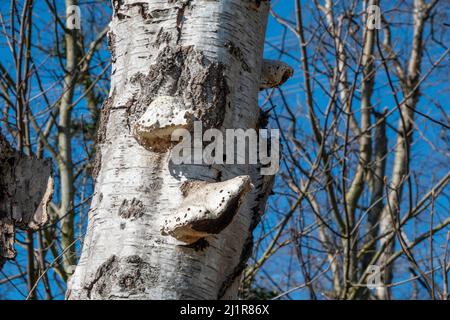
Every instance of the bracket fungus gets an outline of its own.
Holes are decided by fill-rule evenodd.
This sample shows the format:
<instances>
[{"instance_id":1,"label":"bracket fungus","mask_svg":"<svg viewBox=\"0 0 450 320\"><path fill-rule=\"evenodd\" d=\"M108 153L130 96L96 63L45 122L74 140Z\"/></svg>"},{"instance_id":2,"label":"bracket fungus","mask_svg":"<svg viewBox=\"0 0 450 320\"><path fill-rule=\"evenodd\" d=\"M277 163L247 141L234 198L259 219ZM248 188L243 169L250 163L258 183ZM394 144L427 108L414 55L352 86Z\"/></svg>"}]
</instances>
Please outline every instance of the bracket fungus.
<instances>
[{"instance_id":1,"label":"bracket fungus","mask_svg":"<svg viewBox=\"0 0 450 320\"><path fill-rule=\"evenodd\" d=\"M211 234L218 234L230 224L233 218L237 213L246 195L252 188L249 176L240 176L221 182L210 183L204 182L191 182L189 186L188 194L181 205L173 215L165 221L161 231L161 235L169 235L187 244L191 244Z\"/></svg>"},{"instance_id":2,"label":"bracket fungus","mask_svg":"<svg viewBox=\"0 0 450 320\"><path fill-rule=\"evenodd\" d=\"M136 123L133 128L133 134L137 141L143 146L154 151L165 151L171 146L171 135L176 129L183 128L188 128L193 119L189 109L185 108L183 101L180 97L166 96L157 96L150 104L146 111Z\"/></svg>"},{"instance_id":3,"label":"bracket fungus","mask_svg":"<svg viewBox=\"0 0 450 320\"><path fill-rule=\"evenodd\" d=\"M281 61L264 59L262 66L260 86L260 90L263 90L271 88L275 88L281 86L285 82L292 76L294 72L292 67Z\"/></svg>"}]
</instances>

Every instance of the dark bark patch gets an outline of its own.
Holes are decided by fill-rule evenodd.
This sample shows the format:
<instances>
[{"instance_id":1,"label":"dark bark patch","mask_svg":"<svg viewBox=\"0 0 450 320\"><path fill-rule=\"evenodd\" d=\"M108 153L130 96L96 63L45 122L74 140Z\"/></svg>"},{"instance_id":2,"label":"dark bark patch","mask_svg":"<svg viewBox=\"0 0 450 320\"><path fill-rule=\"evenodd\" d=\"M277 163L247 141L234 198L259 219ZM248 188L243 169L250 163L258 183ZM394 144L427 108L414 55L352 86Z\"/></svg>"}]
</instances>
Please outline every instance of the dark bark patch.
<instances>
[{"instance_id":1,"label":"dark bark patch","mask_svg":"<svg viewBox=\"0 0 450 320\"><path fill-rule=\"evenodd\" d=\"M134 197L131 201L125 198L119 208L119 216L125 219L140 218L144 213L145 208L144 207L143 203L139 200L135 198Z\"/></svg>"},{"instance_id":2,"label":"dark bark patch","mask_svg":"<svg viewBox=\"0 0 450 320\"><path fill-rule=\"evenodd\" d=\"M122 20L128 17L130 17L121 12L123 8L124 2L124 0L113 0L113 15L119 19L120 20Z\"/></svg>"},{"instance_id":3,"label":"dark bark patch","mask_svg":"<svg viewBox=\"0 0 450 320\"><path fill-rule=\"evenodd\" d=\"M13 179L13 168L16 161L15 152L7 140L0 131L0 271L7 259L14 259L16 255L16 252L14 248L15 232L14 222L10 213L9 205L7 205L10 201L11 196L9 191L11 182Z\"/></svg>"},{"instance_id":4,"label":"dark bark patch","mask_svg":"<svg viewBox=\"0 0 450 320\"><path fill-rule=\"evenodd\" d=\"M116 57L116 36L113 31L110 30L107 34L108 43L108 47L111 55L111 59L112 63L115 63L117 58Z\"/></svg>"},{"instance_id":5,"label":"dark bark patch","mask_svg":"<svg viewBox=\"0 0 450 320\"><path fill-rule=\"evenodd\" d=\"M137 83L141 86L141 91L131 109L131 113L134 121L140 117L154 98L159 95L173 96L177 96L182 98L186 106L195 110L194 116L199 120L204 121L204 126L213 127L217 127L222 124L227 100L227 96L230 91L225 78L225 66L217 62L212 62L205 57L203 53L195 50L193 46L171 48L167 47L161 50L156 60L158 63L151 66L147 75L139 73L131 79L131 83Z\"/></svg>"},{"instance_id":6,"label":"dark bark patch","mask_svg":"<svg viewBox=\"0 0 450 320\"><path fill-rule=\"evenodd\" d=\"M114 14L118 14L117 13L120 9L124 3L124 0L113 0L112 3L113 1L113 6Z\"/></svg>"},{"instance_id":7,"label":"dark bark patch","mask_svg":"<svg viewBox=\"0 0 450 320\"><path fill-rule=\"evenodd\" d=\"M243 54L241 49L232 42L231 41L227 41L229 42L225 43L225 47L229 50L230 54L239 61L241 62L242 68L243 70L247 72L251 72L251 70L246 61Z\"/></svg>"},{"instance_id":8,"label":"dark bark patch","mask_svg":"<svg viewBox=\"0 0 450 320\"><path fill-rule=\"evenodd\" d=\"M16 254L14 247L15 234L13 221L7 218L3 217L0 220L0 260L13 259L15 258ZM2 267L2 263L0 263L0 271Z\"/></svg>"},{"instance_id":9,"label":"dark bark patch","mask_svg":"<svg viewBox=\"0 0 450 320\"><path fill-rule=\"evenodd\" d=\"M110 97L106 98L103 103L100 115L100 119L98 123L96 139L96 148L94 162L92 166L91 176L95 180L97 177L101 167L101 144L105 142L106 138L106 130L115 95L115 89Z\"/></svg>"},{"instance_id":10,"label":"dark bark patch","mask_svg":"<svg viewBox=\"0 0 450 320\"><path fill-rule=\"evenodd\" d=\"M168 44L171 42L172 38L172 34L169 32L164 31L164 28L160 28L156 37L156 39L153 44L154 47L158 47L162 45L163 44Z\"/></svg>"},{"instance_id":11,"label":"dark bark patch","mask_svg":"<svg viewBox=\"0 0 450 320\"><path fill-rule=\"evenodd\" d=\"M107 299L111 296L120 296L121 293L128 297L145 292L145 289L153 286L159 277L159 272L155 267L144 261L141 257L134 255L121 258L113 255L99 267L93 280L85 287L88 298L99 299Z\"/></svg>"},{"instance_id":12,"label":"dark bark patch","mask_svg":"<svg viewBox=\"0 0 450 320\"><path fill-rule=\"evenodd\" d=\"M191 1L192 0L188 0L184 2L182 2L182 3L178 10L177 15L176 25L177 27L177 41L176 43L178 44L181 38L182 30L184 22L186 8L190 5Z\"/></svg>"},{"instance_id":13,"label":"dark bark patch","mask_svg":"<svg viewBox=\"0 0 450 320\"><path fill-rule=\"evenodd\" d=\"M269 1L267 0L249 0L249 7L254 10L258 10L261 4L261 3Z\"/></svg>"}]
</instances>

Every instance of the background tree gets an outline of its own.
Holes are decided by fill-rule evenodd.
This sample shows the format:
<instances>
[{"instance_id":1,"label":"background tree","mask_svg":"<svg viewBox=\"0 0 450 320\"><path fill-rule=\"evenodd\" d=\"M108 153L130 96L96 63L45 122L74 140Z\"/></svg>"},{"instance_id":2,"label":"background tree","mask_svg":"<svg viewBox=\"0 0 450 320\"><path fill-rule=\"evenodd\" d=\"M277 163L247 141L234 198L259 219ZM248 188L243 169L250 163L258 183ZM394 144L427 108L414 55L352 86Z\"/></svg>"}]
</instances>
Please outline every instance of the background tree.
<instances>
[{"instance_id":1,"label":"background tree","mask_svg":"<svg viewBox=\"0 0 450 320\"><path fill-rule=\"evenodd\" d=\"M449 181L448 164L448 116L439 95L449 89L443 80L447 69L448 48L445 44L444 5L438 1L363 1L363 6L357 1L314 1L310 5L294 0L290 7L296 14L282 16L284 4L273 5L272 15L282 27L283 37L275 43L268 42L272 51L290 61L297 61L301 68L301 79L290 86L267 92L264 104L284 133L284 170L281 174L269 212L274 212L278 218L274 224L272 215L267 215L262 225L254 264L246 270L244 293L262 284L280 298L343 299L448 298L448 257L449 226L447 189ZM384 284L374 291L369 291L366 286L372 266L379 266ZM380 30L368 27L377 13L373 6L380 8ZM276 265L279 274L268 272Z\"/></svg>"}]
</instances>

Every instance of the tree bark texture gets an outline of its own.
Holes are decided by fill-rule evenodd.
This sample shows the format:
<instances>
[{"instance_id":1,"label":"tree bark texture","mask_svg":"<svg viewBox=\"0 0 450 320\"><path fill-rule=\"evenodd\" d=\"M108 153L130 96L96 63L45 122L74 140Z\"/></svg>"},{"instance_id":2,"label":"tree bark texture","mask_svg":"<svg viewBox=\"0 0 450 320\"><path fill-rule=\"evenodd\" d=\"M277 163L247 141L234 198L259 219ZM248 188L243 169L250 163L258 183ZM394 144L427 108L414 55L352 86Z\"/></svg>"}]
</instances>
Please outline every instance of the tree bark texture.
<instances>
[{"instance_id":1,"label":"tree bark texture","mask_svg":"<svg viewBox=\"0 0 450 320\"><path fill-rule=\"evenodd\" d=\"M111 96L104 102L98 136L96 170L97 178L81 258L68 286L67 299L224 299L237 297L240 276L252 251L252 233L263 211L272 183L272 177L260 175L259 165L175 165L170 160L170 151L173 146L169 135L177 128L192 129L194 119L202 121L204 128L260 128L258 90L279 84L292 74L292 69L270 60L263 69L262 55L269 2L254 0L164 0L130 1L113 0L114 13L110 24L109 39L112 61ZM263 76L261 71L269 72L270 76Z\"/></svg>"},{"instance_id":2,"label":"tree bark texture","mask_svg":"<svg viewBox=\"0 0 450 320\"><path fill-rule=\"evenodd\" d=\"M16 227L25 230L36 230L48 220L47 206L51 199L53 191L53 180L51 176L51 161L48 159L44 160L31 156L22 156L15 150L10 145L0 131L0 271L7 259L13 259L17 256L14 247Z\"/></svg>"}]
</instances>

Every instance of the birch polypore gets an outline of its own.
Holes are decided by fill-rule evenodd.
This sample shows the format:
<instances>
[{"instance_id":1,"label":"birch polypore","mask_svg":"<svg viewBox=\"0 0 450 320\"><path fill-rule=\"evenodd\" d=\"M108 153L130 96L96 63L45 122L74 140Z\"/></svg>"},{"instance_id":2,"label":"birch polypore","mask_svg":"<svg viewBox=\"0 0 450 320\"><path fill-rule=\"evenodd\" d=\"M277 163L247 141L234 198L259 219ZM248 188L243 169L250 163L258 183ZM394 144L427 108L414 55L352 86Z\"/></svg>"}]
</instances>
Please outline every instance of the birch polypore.
<instances>
[{"instance_id":1,"label":"birch polypore","mask_svg":"<svg viewBox=\"0 0 450 320\"><path fill-rule=\"evenodd\" d=\"M171 142L169 138L172 131L177 127L189 128L193 121L201 121L204 129L260 128L258 100L265 29L269 5L268 1L246 0L194 0L188 1L164 0L114 0L114 12L110 26L109 37L112 59L111 92L103 107L101 123L98 134L98 152L96 157L97 177L81 258L68 286L67 297L72 299L212 299L236 297L240 277L252 249L252 232L258 222L271 187L272 178L260 176L260 165L177 165L170 161ZM207 241L209 245L200 250L191 245L196 239ZM213 218L206 218L200 208L204 208ZM198 209L196 214L188 215L190 207ZM231 191L225 197L220 194L221 189ZM250 183L255 187L248 190Z\"/></svg>"},{"instance_id":2,"label":"birch polypore","mask_svg":"<svg viewBox=\"0 0 450 320\"><path fill-rule=\"evenodd\" d=\"M262 66L261 75L260 90L262 90L281 86L285 82L292 76L294 72L292 68L287 64L281 61L264 59Z\"/></svg>"},{"instance_id":3,"label":"birch polypore","mask_svg":"<svg viewBox=\"0 0 450 320\"><path fill-rule=\"evenodd\" d=\"M180 207L173 216L165 220L162 230L162 235L170 235L179 240L188 244L191 244L203 238L213 234L218 234L230 224L234 216L237 212L244 199L244 197L250 189L250 176L240 176L223 182L211 183L199 183L187 184L186 189L187 194Z\"/></svg>"}]
</instances>

